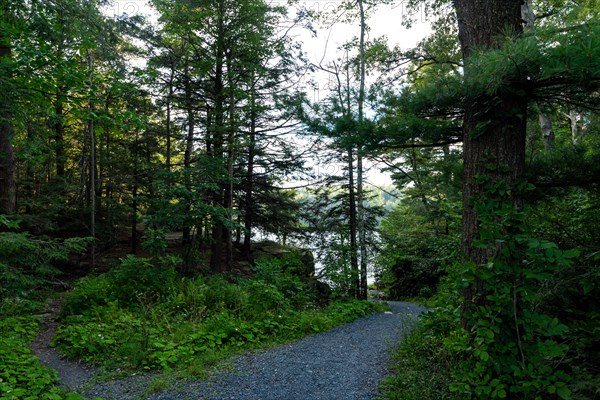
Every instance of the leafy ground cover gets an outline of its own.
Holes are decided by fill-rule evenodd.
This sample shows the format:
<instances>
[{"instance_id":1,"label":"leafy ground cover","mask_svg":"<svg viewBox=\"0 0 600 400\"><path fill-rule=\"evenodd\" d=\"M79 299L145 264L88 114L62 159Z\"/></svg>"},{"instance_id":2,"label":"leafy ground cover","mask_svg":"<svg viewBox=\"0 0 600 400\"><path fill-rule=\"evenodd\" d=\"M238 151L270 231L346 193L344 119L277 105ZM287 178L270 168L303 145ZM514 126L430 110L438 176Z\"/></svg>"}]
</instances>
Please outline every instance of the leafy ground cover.
<instances>
[{"instance_id":1,"label":"leafy ground cover","mask_svg":"<svg viewBox=\"0 0 600 400\"><path fill-rule=\"evenodd\" d=\"M55 371L42 365L39 360L29 349L29 344L34 338L37 333L39 321L33 316L17 317L12 316L0 319L0 360L0 400L37 400L41 399L48 400L72 400L83 399L80 395L65 393L56 386L58 379Z\"/></svg>"},{"instance_id":2,"label":"leafy ground cover","mask_svg":"<svg viewBox=\"0 0 600 400\"><path fill-rule=\"evenodd\" d=\"M320 332L373 312L375 305L364 301L334 301L324 308L317 307L312 286L298 277L281 272L281 261L262 262L258 265L256 275L250 279L233 276L181 277L167 260L157 262L142 258L130 257L123 260L122 264L105 274L83 279L65 300L62 317L64 322L58 330L53 342L68 357L101 366L107 371L159 370L168 371L184 367L192 374L201 373L207 366L235 352L290 340L312 333Z\"/></svg>"}]
</instances>

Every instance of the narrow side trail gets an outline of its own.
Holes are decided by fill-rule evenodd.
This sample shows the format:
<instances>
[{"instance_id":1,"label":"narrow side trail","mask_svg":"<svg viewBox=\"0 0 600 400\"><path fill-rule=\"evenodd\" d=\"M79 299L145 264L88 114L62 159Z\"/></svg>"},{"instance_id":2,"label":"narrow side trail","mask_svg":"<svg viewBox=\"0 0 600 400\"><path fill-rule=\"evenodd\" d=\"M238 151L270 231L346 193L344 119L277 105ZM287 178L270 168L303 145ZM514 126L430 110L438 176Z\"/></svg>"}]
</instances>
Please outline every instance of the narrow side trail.
<instances>
[{"instance_id":1,"label":"narrow side trail","mask_svg":"<svg viewBox=\"0 0 600 400\"><path fill-rule=\"evenodd\" d=\"M234 367L231 372L224 372L202 381L176 383L163 391L143 395L150 381L144 377L108 382L94 387L85 394L88 398L101 397L107 400L146 399L167 400L200 399L223 400L228 399L253 400L372 400L378 395L377 385L388 372L389 352L410 329L416 318L425 309L412 303L388 302L392 313L375 313L327 332L310 336L294 343L259 352L238 357L233 361Z\"/></svg>"},{"instance_id":2,"label":"narrow side trail","mask_svg":"<svg viewBox=\"0 0 600 400\"><path fill-rule=\"evenodd\" d=\"M63 297L48 300L43 313L39 315L41 322L40 330L36 339L32 342L30 346L32 353L38 357L41 363L56 370L59 378L60 386L67 390L77 390L94 377L98 372L95 368L91 368L81 363L70 361L59 355L57 351L49 345L51 340L55 333L58 326L56 319L60 310Z\"/></svg>"}]
</instances>

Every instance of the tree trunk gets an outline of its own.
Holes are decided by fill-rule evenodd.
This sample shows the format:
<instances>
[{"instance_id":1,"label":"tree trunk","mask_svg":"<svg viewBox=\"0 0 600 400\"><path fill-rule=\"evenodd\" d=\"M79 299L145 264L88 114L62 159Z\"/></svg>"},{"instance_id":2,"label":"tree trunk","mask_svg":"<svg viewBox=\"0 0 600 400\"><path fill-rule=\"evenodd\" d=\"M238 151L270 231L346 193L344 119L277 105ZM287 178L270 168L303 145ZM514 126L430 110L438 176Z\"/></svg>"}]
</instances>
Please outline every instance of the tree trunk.
<instances>
[{"instance_id":1,"label":"tree trunk","mask_svg":"<svg viewBox=\"0 0 600 400\"><path fill-rule=\"evenodd\" d=\"M139 166L139 131L137 128L135 132L134 155L133 187L132 192L132 208L131 231L131 253L135 255L137 252L137 243L138 241L137 228L138 218L137 220L138 207L138 203L137 198L139 186L139 173L140 175Z\"/></svg>"},{"instance_id":2,"label":"tree trunk","mask_svg":"<svg viewBox=\"0 0 600 400\"><path fill-rule=\"evenodd\" d=\"M360 285L359 298L367 300L367 256L365 217L363 179L363 163L362 146L358 145L357 154L357 209L360 256ZM358 120L359 132L362 136L362 127L364 119L365 80L366 71L365 68L365 35L366 31L365 16L363 0L358 0L360 12L360 38L359 49L360 63L359 67L360 71L359 93L358 100Z\"/></svg>"},{"instance_id":3,"label":"tree trunk","mask_svg":"<svg viewBox=\"0 0 600 400\"><path fill-rule=\"evenodd\" d=\"M15 170L15 157L12 142L12 115L10 112L11 105L9 96L6 92L0 100L0 214L12 214L16 213L16 193ZM5 42L8 38L5 38L3 33L0 33L0 63L4 59L8 59L11 55L11 47Z\"/></svg>"},{"instance_id":4,"label":"tree trunk","mask_svg":"<svg viewBox=\"0 0 600 400\"><path fill-rule=\"evenodd\" d=\"M55 147L56 159L56 174L59 179L64 179L66 158L64 143L64 133L65 129L64 124L64 90L61 86L57 93L55 108L55 116L56 120L55 127Z\"/></svg>"},{"instance_id":5,"label":"tree trunk","mask_svg":"<svg viewBox=\"0 0 600 400\"><path fill-rule=\"evenodd\" d=\"M186 140L186 144L184 156L184 183L188 193L192 191L191 170L191 165L194 139L195 125L195 115L193 107L191 80L188 67L188 63L186 60L185 71L185 97L187 116L187 123L188 131ZM185 247L191 244L191 228L189 224L186 224L183 228L183 235L182 240ZM191 199L187 199L185 206L185 213L189 216L191 212Z\"/></svg>"},{"instance_id":6,"label":"tree trunk","mask_svg":"<svg viewBox=\"0 0 600 400\"><path fill-rule=\"evenodd\" d=\"M223 18L224 18L224 4L219 3L219 10L217 10L217 39L215 59L215 71L213 92L215 104L214 124L212 124L211 134L211 138L213 142L213 160L220 174L223 166L223 151L224 141L223 136L225 105L224 83L223 85L225 45L224 40L225 30ZM216 273L225 272L222 258L223 256L223 247L224 225L222 221L217 218L213 218L212 223L212 240L210 266L212 271ZM223 182L218 182L217 188L213 194L213 206L218 207L223 207L224 203L224 188Z\"/></svg>"},{"instance_id":7,"label":"tree trunk","mask_svg":"<svg viewBox=\"0 0 600 400\"><path fill-rule=\"evenodd\" d=\"M553 126L549 116L541 111L539 111L539 122L542 133L545 151L547 153L551 153L553 149L555 140L555 135L553 130Z\"/></svg>"},{"instance_id":8,"label":"tree trunk","mask_svg":"<svg viewBox=\"0 0 600 400\"><path fill-rule=\"evenodd\" d=\"M229 123L227 141L227 179L225 191L224 207L228 210L233 210L233 191L235 148L235 135L236 131L235 116L235 96L232 66L232 48L227 53L227 71L229 90L229 110L228 115ZM227 226L224 227L225 257L225 264L227 269L231 269L233 261L233 247L232 230Z\"/></svg>"},{"instance_id":9,"label":"tree trunk","mask_svg":"<svg viewBox=\"0 0 600 400\"><path fill-rule=\"evenodd\" d=\"M12 143L12 138L11 113L2 111L0 114L0 214L12 214L16 213L16 193L15 170L15 158Z\"/></svg>"},{"instance_id":10,"label":"tree trunk","mask_svg":"<svg viewBox=\"0 0 600 400\"><path fill-rule=\"evenodd\" d=\"M354 148L351 144L347 150L348 158L348 176L349 214L350 256L352 283L351 292L354 298L360 298L360 273L358 257L357 234L358 236L358 220L356 198L353 157L354 157ZM350 81L350 65L348 61L346 64L346 84L345 88L346 96L346 116L348 120L352 119ZM339 85L339 95L341 99L341 85ZM341 83L338 76L338 84ZM349 132L350 136L353 133Z\"/></svg>"},{"instance_id":11,"label":"tree trunk","mask_svg":"<svg viewBox=\"0 0 600 400\"><path fill-rule=\"evenodd\" d=\"M574 146L575 145L579 143L580 134L579 123L580 119L581 121L581 113L576 110L571 109L568 115L571 125L572 142Z\"/></svg>"},{"instance_id":12,"label":"tree trunk","mask_svg":"<svg viewBox=\"0 0 600 400\"><path fill-rule=\"evenodd\" d=\"M171 179L170 175L171 171L171 158L172 148L171 139L171 111L174 91L173 84L175 71L175 67L174 62L171 66L169 79L168 84L168 91L166 107L166 170L168 174L167 183L170 183Z\"/></svg>"},{"instance_id":13,"label":"tree trunk","mask_svg":"<svg viewBox=\"0 0 600 400\"><path fill-rule=\"evenodd\" d=\"M92 243L91 248L91 267L94 268L96 263L96 156L95 132L94 125L93 114L95 110L95 106L92 97L94 89L94 82L93 78L94 68L94 60L92 52L88 50L89 72L89 88L90 92L89 107L90 115L88 119L88 132L90 140L90 187L89 191L90 201L90 219Z\"/></svg>"},{"instance_id":14,"label":"tree trunk","mask_svg":"<svg viewBox=\"0 0 600 400\"><path fill-rule=\"evenodd\" d=\"M244 203L244 231L243 253L245 258L250 260L251 254L251 242L254 214L254 203L253 199L254 195L254 167L256 151L256 121L257 117L256 108L256 100L254 90L252 91L250 103L251 108L250 117L250 128L248 142L248 154L246 176L244 187L245 192Z\"/></svg>"},{"instance_id":15,"label":"tree trunk","mask_svg":"<svg viewBox=\"0 0 600 400\"><path fill-rule=\"evenodd\" d=\"M464 132L464 169L462 247L467 260L478 266L484 265L490 257L494 256L497 249L481 249L473 247L473 243L479 236L480 227L473 203L474 199L485 199L485 186L476 183L475 178L480 174L486 174L492 182L502 180L508 184L518 181L524 172L527 102L526 98L518 96L512 90L504 90L493 96L470 96L465 99ZM454 0L458 21L460 41L464 59L467 60L475 49L490 49L498 47L501 43L500 38L510 31L519 34L522 30L521 0ZM466 329L472 307L485 303L485 282L479 281L463 290L464 302L462 310L462 324ZM514 193L512 200L515 207L520 207L520 197ZM468 66L464 69L466 79L478 71L469 71ZM512 82L516 87L521 82Z\"/></svg>"},{"instance_id":16,"label":"tree trunk","mask_svg":"<svg viewBox=\"0 0 600 400\"><path fill-rule=\"evenodd\" d=\"M354 282L353 293L355 298L360 298L360 290L359 267L358 256L357 235L358 227L357 218L356 195L354 177L354 165L353 161L354 153L352 147L349 147L347 154L348 160L348 183L349 205L349 216L350 254L351 270L353 275L357 275L354 278Z\"/></svg>"}]
</instances>

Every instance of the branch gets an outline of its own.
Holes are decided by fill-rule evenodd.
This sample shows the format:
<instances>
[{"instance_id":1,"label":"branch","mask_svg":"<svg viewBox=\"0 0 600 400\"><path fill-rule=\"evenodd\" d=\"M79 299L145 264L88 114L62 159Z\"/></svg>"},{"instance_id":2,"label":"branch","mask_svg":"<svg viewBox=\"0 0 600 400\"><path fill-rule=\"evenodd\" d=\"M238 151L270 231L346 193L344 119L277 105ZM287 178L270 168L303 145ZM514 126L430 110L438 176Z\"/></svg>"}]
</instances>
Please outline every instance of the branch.
<instances>
[{"instance_id":1,"label":"branch","mask_svg":"<svg viewBox=\"0 0 600 400\"><path fill-rule=\"evenodd\" d=\"M381 145L389 149L401 149L422 148L443 147L449 145L460 143L462 143L462 137L451 140L445 141L446 142L430 143L410 144L390 145L383 144Z\"/></svg>"}]
</instances>

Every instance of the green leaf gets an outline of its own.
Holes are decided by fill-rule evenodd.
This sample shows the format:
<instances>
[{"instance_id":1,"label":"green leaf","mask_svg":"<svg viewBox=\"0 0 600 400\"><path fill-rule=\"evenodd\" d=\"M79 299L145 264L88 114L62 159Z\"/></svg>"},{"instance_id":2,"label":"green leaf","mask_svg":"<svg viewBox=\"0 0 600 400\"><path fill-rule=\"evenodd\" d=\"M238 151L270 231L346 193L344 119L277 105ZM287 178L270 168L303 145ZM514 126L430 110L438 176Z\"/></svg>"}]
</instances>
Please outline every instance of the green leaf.
<instances>
[{"instance_id":1,"label":"green leaf","mask_svg":"<svg viewBox=\"0 0 600 400\"><path fill-rule=\"evenodd\" d=\"M569 400L572 398L571 394L572 394L570 390L566 387L559 387L556 392L560 398L564 399L565 400Z\"/></svg>"}]
</instances>

